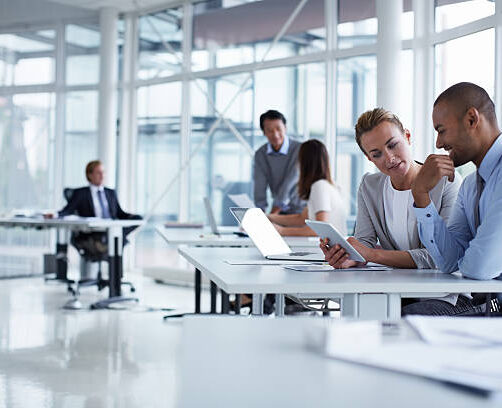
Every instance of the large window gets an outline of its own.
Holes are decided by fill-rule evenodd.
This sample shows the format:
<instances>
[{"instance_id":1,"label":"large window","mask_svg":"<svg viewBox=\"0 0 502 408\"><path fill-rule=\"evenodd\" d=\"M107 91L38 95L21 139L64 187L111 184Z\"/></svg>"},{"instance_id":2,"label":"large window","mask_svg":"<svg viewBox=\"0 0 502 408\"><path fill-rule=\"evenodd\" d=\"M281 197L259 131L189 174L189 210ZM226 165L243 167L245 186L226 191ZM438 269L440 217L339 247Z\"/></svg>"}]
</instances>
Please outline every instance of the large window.
<instances>
[{"instance_id":1,"label":"large window","mask_svg":"<svg viewBox=\"0 0 502 408\"><path fill-rule=\"evenodd\" d=\"M136 148L137 168L136 180L137 190L137 210L144 215L153 212L157 220L177 220L179 209L179 178L162 200L158 202L161 195L176 175L180 166L180 124L181 102L181 88L180 83L168 83L154 86L143 87L138 90L138 140Z\"/></svg>"},{"instance_id":2,"label":"large window","mask_svg":"<svg viewBox=\"0 0 502 408\"><path fill-rule=\"evenodd\" d=\"M453 40L445 43L439 44L435 47L436 75L436 81L435 94L437 95L446 88L458 82L466 81L475 83L483 87L493 97L494 93L495 45L495 29L490 29Z\"/></svg>"},{"instance_id":3,"label":"large window","mask_svg":"<svg viewBox=\"0 0 502 408\"><path fill-rule=\"evenodd\" d=\"M270 48L274 38L287 21L299 2L287 0L268 0L252 2L235 2L231 7L219 4L213 1L200 2L194 5L193 32L193 48L192 61L194 70L204 70L212 68L251 63L257 61L276 59L326 50L326 34L324 18L324 0L309 0L289 27L285 34L276 45Z\"/></svg>"},{"instance_id":4,"label":"large window","mask_svg":"<svg viewBox=\"0 0 502 408\"><path fill-rule=\"evenodd\" d=\"M355 140L354 126L357 121L358 116L368 109L373 109L376 104L376 56L364 56L340 60L338 64L337 85L337 135L336 148L337 152L336 163L336 180L342 187L345 194L350 215L355 215L357 206L357 191L362 175L371 169L369 162L359 148Z\"/></svg>"},{"instance_id":5,"label":"large window","mask_svg":"<svg viewBox=\"0 0 502 408\"><path fill-rule=\"evenodd\" d=\"M54 51L55 49L55 30L42 30L44 31L25 32L13 34L0 34L0 86L47 84L53 82L55 77Z\"/></svg>"},{"instance_id":6,"label":"large window","mask_svg":"<svg viewBox=\"0 0 502 408\"><path fill-rule=\"evenodd\" d=\"M338 40L338 48L350 48L358 46L376 43L378 26L374 1L364 1L338 0L338 22L337 26Z\"/></svg>"},{"instance_id":7,"label":"large window","mask_svg":"<svg viewBox=\"0 0 502 408\"><path fill-rule=\"evenodd\" d=\"M66 48L66 81L67 85L97 84L99 79L99 56L100 36L99 27L94 25L88 26L70 24L66 26L66 36L65 40Z\"/></svg>"},{"instance_id":8,"label":"large window","mask_svg":"<svg viewBox=\"0 0 502 408\"><path fill-rule=\"evenodd\" d=\"M48 208L51 203L51 196L54 176L52 166L54 159L54 95L49 93L41 94L20 94L9 97L0 97L0 162L0 187L1 195L0 206L1 210Z\"/></svg>"},{"instance_id":9,"label":"large window","mask_svg":"<svg viewBox=\"0 0 502 408\"><path fill-rule=\"evenodd\" d=\"M66 112L64 162L65 170L64 185L74 187L89 184L85 177L85 166L89 161L97 159L98 147L98 95L97 91L73 91L66 94Z\"/></svg>"},{"instance_id":10,"label":"large window","mask_svg":"<svg viewBox=\"0 0 502 408\"><path fill-rule=\"evenodd\" d=\"M177 73L181 71L182 51L182 41L183 37L182 26L182 12L180 8L169 9L140 17L139 22L139 56L138 79L148 79L168 76Z\"/></svg>"},{"instance_id":11,"label":"large window","mask_svg":"<svg viewBox=\"0 0 502 408\"><path fill-rule=\"evenodd\" d=\"M494 14L495 12L495 1L489 0L435 0L435 21L436 31L440 31L459 26Z\"/></svg>"}]
</instances>

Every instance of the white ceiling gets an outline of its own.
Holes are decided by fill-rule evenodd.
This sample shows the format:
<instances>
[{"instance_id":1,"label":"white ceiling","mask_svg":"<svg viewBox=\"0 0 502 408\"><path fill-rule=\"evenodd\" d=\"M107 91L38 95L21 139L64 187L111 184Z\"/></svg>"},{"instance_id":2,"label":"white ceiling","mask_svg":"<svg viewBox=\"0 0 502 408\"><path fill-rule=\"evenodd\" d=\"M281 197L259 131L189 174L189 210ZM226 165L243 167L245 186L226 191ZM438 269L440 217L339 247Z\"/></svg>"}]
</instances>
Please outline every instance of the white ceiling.
<instances>
[{"instance_id":1,"label":"white ceiling","mask_svg":"<svg viewBox=\"0 0 502 408\"><path fill-rule=\"evenodd\" d=\"M74 0L49 0L54 3L58 3L70 6L93 10L97 10L106 7L112 7L117 9L122 12L131 11L139 9L147 9L165 5L167 7L173 3L178 2L177 0L80 0L77 2Z\"/></svg>"}]
</instances>

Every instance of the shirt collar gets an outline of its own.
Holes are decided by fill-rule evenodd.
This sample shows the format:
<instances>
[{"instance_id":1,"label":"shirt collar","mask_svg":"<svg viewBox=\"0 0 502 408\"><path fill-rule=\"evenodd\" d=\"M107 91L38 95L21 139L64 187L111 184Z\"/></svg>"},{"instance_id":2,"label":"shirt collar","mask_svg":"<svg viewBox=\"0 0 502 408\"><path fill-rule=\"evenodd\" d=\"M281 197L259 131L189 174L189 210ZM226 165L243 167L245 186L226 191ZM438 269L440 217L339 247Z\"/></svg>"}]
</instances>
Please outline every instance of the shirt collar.
<instances>
[{"instance_id":1,"label":"shirt collar","mask_svg":"<svg viewBox=\"0 0 502 408\"><path fill-rule=\"evenodd\" d=\"M485 182L489 179L495 168L502 156L502 138L500 134L490 148L483 159L478 170L479 174Z\"/></svg>"},{"instance_id":2,"label":"shirt collar","mask_svg":"<svg viewBox=\"0 0 502 408\"><path fill-rule=\"evenodd\" d=\"M97 186L93 184L89 183L91 184L89 184L91 191L97 192L100 191L104 191L104 187L103 185Z\"/></svg>"},{"instance_id":3,"label":"shirt collar","mask_svg":"<svg viewBox=\"0 0 502 408\"><path fill-rule=\"evenodd\" d=\"M287 155L288 154L289 146L290 143L287 134L286 136L285 134L283 143L279 151L275 151L272 147L270 143L268 143L267 148L267 153L268 155L273 154Z\"/></svg>"}]
</instances>

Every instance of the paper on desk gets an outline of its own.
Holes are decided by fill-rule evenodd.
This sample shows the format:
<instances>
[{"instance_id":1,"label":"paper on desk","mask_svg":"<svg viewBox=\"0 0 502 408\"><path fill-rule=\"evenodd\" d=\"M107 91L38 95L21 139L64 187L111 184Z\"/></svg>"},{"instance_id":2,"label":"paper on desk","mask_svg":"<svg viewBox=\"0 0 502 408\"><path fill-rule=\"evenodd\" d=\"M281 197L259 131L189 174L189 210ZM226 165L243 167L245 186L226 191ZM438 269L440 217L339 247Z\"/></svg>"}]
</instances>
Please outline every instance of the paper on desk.
<instances>
[{"instance_id":1,"label":"paper on desk","mask_svg":"<svg viewBox=\"0 0 502 408\"><path fill-rule=\"evenodd\" d=\"M336 331L328 330L326 338L325 348L326 354L330 357L358 364L390 370L460 385L471 389L502 393L502 365L498 362L502 361L502 347L471 347L447 345L435 345L417 341L373 342L367 344L363 343L353 346L336 336Z\"/></svg>"},{"instance_id":2,"label":"paper on desk","mask_svg":"<svg viewBox=\"0 0 502 408\"><path fill-rule=\"evenodd\" d=\"M407 316L407 321L417 332L425 342L436 345L450 345L466 347L490 347L497 346L502 347L502 319L487 319L468 317L459 317L455 318L447 317L413 316Z\"/></svg>"},{"instance_id":3,"label":"paper on desk","mask_svg":"<svg viewBox=\"0 0 502 408\"><path fill-rule=\"evenodd\" d=\"M244 194L228 194L228 196L238 207L247 208L254 208L255 206L254 202L253 202L247 194L243 193Z\"/></svg>"},{"instance_id":4,"label":"paper on desk","mask_svg":"<svg viewBox=\"0 0 502 408\"><path fill-rule=\"evenodd\" d=\"M371 265L369 264L363 267L356 267L344 269L336 269L328 265L305 265L296 263L291 266L286 266L286 268L297 271L308 272L337 272L348 271L346 272L355 271L372 271L387 270L391 270L392 268L383 265L379 265L375 264Z\"/></svg>"},{"instance_id":5,"label":"paper on desk","mask_svg":"<svg viewBox=\"0 0 502 408\"><path fill-rule=\"evenodd\" d=\"M281 265L279 266L286 265L297 265L299 261L272 260L225 260L224 262L230 265ZM319 265L314 262L311 263L305 264L310 266Z\"/></svg>"}]
</instances>

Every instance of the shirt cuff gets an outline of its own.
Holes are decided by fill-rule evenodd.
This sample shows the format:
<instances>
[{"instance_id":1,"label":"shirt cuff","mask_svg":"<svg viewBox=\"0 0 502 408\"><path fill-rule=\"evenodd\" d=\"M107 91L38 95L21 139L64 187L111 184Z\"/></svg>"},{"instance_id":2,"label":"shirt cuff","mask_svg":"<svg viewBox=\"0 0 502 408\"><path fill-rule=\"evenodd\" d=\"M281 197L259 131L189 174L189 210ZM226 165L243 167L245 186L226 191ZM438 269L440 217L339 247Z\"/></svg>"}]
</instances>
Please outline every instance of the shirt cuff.
<instances>
[{"instance_id":1,"label":"shirt cuff","mask_svg":"<svg viewBox=\"0 0 502 408\"><path fill-rule=\"evenodd\" d=\"M433 223L436 218L439 217L437 210L432 201L431 201L427 207L423 208L419 208L414 205L416 204L413 205L415 214L418 222L427 223L429 223L427 222Z\"/></svg>"}]
</instances>

